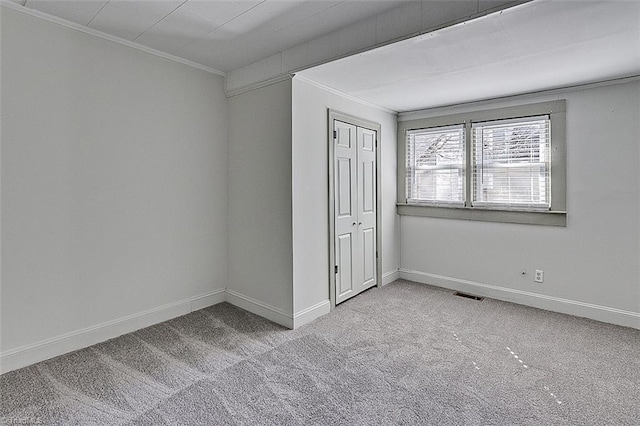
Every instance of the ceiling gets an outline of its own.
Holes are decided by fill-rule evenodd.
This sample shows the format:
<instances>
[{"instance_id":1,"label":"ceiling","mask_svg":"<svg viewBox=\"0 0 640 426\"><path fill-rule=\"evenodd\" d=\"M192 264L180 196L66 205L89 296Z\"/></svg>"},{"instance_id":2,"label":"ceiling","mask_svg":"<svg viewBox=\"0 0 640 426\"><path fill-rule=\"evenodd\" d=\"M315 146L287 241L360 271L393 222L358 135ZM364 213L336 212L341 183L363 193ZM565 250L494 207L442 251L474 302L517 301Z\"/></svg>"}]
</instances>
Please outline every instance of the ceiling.
<instances>
[{"instance_id":1,"label":"ceiling","mask_svg":"<svg viewBox=\"0 0 640 426\"><path fill-rule=\"evenodd\" d=\"M640 1L562 1L540 0L524 4L473 20L302 71L298 75L379 106L400 112L469 102L625 77L640 75Z\"/></svg>"},{"instance_id":2,"label":"ceiling","mask_svg":"<svg viewBox=\"0 0 640 426\"><path fill-rule=\"evenodd\" d=\"M640 75L640 0L581 1L577 0L536 0L473 19L302 71L298 75L370 103L399 112L443 106L624 77ZM232 71L313 39L334 33L350 24L371 18L386 21L382 13L421 1L388 0L26 0L12 0L21 5L224 72ZM438 2L438 8L455 9L456 1ZM505 1L477 0L488 7ZM399 27L403 28L402 22L391 22Z\"/></svg>"},{"instance_id":3,"label":"ceiling","mask_svg":"<svg viewBox=\"0 0 640 426\"><path fill-rule=\"evenodd\" d=\"M236 69L333 31L347 25L377 15L409 1L399 0L349 0L343 1L325 0L12 0L23 6L134 42L225 72Z\"/></svg>"}]
</instances>

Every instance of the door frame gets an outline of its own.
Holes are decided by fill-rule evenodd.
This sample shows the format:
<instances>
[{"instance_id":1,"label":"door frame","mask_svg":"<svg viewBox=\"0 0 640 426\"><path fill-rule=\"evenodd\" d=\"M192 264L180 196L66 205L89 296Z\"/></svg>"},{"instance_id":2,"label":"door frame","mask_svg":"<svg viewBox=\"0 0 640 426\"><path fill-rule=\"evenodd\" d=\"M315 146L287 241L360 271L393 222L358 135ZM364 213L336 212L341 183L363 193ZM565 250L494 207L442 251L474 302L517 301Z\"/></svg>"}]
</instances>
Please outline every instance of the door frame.
<instances>
[{"instance_id":1,"label":"door frame","mask_svg":"<svg viewBox=\"0 0 640 426\"><path fill-rule=\"evenodd\" d=\"M329 108L327 111L328 115L328 130L327 134L328 148L328 175L329 221L329 281L330 309L332 310L336 308L335 243L335 198L334 175L335 153L333 132L334 130L334 120L342 121L346 123L376 131L376 141L375 145L376 157L376 249L377 253L376 264L376 276L377 282L375 287L382 287L382 261L383 257L382 242L381 205L382 207L381 182L381 126L379 123L364 119Z\"/></svg>"}]
</instances>

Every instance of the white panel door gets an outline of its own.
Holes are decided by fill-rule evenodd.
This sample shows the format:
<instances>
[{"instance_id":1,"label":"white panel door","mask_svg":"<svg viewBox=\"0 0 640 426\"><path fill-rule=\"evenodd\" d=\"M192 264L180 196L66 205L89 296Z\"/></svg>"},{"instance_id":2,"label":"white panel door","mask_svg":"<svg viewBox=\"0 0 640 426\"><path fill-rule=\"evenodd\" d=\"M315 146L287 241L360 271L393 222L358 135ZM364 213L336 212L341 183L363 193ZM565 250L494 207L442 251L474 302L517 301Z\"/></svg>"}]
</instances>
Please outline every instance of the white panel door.
<instances>
[{"instance_id":1,"label":"white panel door","mask_svg":"<svg viewBox=\"0 0 640 426\"><path fill-rule=\"evenodd\" d=\"M362 271L362 275L359 279L363 290L369 288L377 283L376 270L376 157L376 132L365 128L357 127L358 159L358 238L360 246L358 263L357 267Z\"/></svg>"},{"instance_id":2,"label":"white panel door","mask_svg":"<svg viewBox=\"0 0 640 426\"><path fill-rule=\"evenodd\" d=\"M335 140L334 177L335 203L334 207L335 225L335 249L336 275L335 300L337 304L377 284L376 252L376 132L334 119Z\"/></svg>"},{"instance_id":3,"label":"white panel door","mask_svg":"<svg viewBox=\"0 0 640 426\"><path fill-rule=\"evenodd\" d=\"M356 139L357 135L356 126L341 122L336 120L334 124L335 138L335 162L334 166L335 204L334 208L335 216L335 253L337 269L335 292L336 304L341 302L356 294L355 285L357 281L356 273L358 272L354 264L354 253L357 248L358 230L357 223L358 219L357 180L357 163L356 154L357 146Z\"/></svg>"}]
</instances>

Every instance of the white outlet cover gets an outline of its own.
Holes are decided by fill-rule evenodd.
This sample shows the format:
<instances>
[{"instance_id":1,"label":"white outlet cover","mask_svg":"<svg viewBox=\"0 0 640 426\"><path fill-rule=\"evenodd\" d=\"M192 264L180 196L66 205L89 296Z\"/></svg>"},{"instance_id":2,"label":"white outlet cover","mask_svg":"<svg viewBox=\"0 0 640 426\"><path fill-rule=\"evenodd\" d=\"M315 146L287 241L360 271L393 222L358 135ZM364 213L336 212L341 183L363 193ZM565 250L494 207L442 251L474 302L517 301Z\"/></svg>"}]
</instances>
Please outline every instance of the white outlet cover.
<instances>
[{"instance_id":1,"label":"white outlet cover","mask_svg":"<svg viewBox=\"0 0 640 426\"><path fill-rule=\"evenodd\" d=\"M534 281L542 283L544 280L544 272L541 270L535 270L535 272Z\"/></svg>"}]
</instances>

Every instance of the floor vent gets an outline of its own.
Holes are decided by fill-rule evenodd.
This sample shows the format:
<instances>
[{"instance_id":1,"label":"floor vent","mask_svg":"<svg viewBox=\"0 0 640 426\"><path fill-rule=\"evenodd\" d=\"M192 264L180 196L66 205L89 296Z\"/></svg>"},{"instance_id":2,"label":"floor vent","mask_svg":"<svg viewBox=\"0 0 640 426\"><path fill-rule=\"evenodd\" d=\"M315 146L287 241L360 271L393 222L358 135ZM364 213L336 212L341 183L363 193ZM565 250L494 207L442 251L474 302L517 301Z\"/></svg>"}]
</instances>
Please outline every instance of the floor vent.
<instances>
[{"instance_id":1,"label":"floor vent","mask_svg":"<svg viewBox=\"0 0 640 426\"><path fill-rule=\"evenodd\" d=\"M459 292L455 292L454 295L455 296L462 297L478 301L481 301L485 299L482 297L472 295L464 293Z\"/></svg>"}]
</instances>

